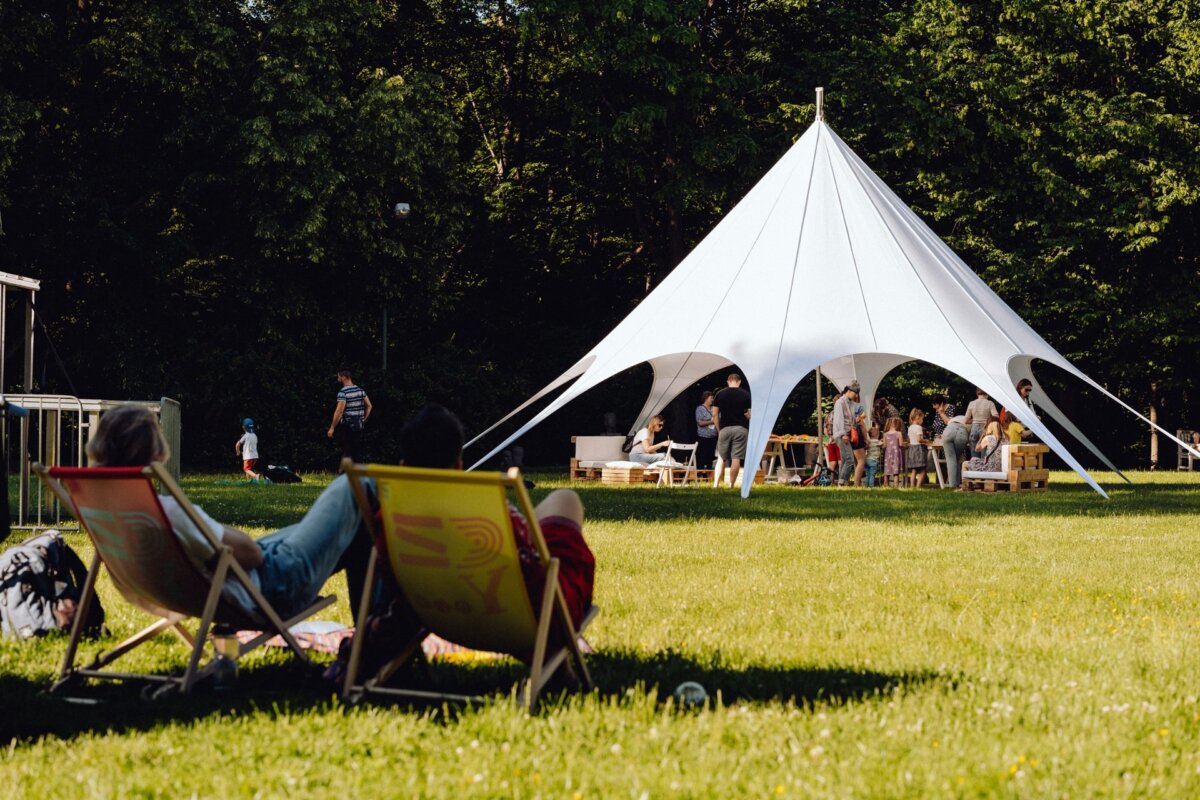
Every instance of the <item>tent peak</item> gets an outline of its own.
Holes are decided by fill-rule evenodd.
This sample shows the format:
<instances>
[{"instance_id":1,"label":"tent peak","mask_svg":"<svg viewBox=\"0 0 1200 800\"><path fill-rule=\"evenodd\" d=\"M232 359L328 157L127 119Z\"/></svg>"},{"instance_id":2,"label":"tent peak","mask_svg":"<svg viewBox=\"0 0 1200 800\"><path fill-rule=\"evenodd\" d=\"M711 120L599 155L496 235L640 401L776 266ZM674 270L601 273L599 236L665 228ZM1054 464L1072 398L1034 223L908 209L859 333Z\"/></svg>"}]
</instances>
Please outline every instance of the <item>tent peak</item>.
<instances>
[{"instance_id":1,"label":"tent peak","mask_svg":"<svg viewBox=\"0 0 1200 800\"><path fill-rule=\"evenodd\" d=\"M823 111L823 107L824 91L823 87L816 87L815 92L816 97L815 106L815 121L819 122L823 120L824 116Z\"/></svg>"}]
</instances>

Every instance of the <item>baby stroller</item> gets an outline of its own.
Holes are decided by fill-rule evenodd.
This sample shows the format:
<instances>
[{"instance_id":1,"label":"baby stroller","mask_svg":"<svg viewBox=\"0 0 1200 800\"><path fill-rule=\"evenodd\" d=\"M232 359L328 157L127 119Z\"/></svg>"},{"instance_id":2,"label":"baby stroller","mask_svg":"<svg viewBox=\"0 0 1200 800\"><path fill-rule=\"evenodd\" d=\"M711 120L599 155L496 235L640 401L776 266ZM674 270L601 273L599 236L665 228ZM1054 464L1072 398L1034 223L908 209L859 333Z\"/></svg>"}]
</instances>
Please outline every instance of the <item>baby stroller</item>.
<instances>
[{"instance_id":1,"label":"baby stroller","mask_svg":"<svg viewBox=\"0 0 1200 800\"><path fill-rule=\"evenodd\" d=\"M822 464L819 459L814 466L812 474L800 482L800 486L831 486L835 481L835 474L833 469L827 465L840 463L840 450L837 444L830 441L826 446L826 463Z\"/></svg>"}]
</instances>

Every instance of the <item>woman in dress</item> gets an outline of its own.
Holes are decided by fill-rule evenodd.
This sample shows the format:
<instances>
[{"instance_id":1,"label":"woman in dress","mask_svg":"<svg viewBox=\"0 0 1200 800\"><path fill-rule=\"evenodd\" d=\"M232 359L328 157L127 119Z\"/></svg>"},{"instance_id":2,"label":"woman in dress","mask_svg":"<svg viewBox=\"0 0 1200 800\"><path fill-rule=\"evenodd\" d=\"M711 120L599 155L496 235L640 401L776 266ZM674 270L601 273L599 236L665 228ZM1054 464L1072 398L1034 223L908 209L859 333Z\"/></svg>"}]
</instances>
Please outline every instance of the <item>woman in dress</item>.
<instances>
[{"instance_id":1,"label":"woman in dress","mask_svg":"<svg viewBox=\"0 0 1200 800\"><path fill-rule=\"evenodd\" d=\"M1002 458L1001 447L1002 443L999 422L994 420L987 423L984 433L976 446L976 455L967 462L964 469L973 471L996 472L1000 471Z\"/></svg>"}]
</instances>

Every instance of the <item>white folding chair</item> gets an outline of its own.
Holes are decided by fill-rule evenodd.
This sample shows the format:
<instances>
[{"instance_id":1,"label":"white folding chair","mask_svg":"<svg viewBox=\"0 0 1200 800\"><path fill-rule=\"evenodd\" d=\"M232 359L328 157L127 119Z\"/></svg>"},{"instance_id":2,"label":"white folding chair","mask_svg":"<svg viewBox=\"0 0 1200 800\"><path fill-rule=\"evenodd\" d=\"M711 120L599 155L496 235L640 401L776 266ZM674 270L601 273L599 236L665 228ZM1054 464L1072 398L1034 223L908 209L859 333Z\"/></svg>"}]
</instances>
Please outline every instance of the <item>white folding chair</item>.
<instances>
[{"instance_id":1,"label":"white folding chair","mask_svg":"<svg viewBox=\"0 0 1200 800\"><path fill-rule=\"evenodd\" d=\"M673 459L681 465L670 466L659 463L659 477L657 485L661 487L664 483L670 486L675 486L674 473L681 470L683 474L681 485L687 486L689 478L695 483L697 479L697 473L696 454L698 443L684 444L672 442L667 449L667 459ZM686 460L673 458L672 451L679 451L687 454Z\"/></svg>"}]
</instances>

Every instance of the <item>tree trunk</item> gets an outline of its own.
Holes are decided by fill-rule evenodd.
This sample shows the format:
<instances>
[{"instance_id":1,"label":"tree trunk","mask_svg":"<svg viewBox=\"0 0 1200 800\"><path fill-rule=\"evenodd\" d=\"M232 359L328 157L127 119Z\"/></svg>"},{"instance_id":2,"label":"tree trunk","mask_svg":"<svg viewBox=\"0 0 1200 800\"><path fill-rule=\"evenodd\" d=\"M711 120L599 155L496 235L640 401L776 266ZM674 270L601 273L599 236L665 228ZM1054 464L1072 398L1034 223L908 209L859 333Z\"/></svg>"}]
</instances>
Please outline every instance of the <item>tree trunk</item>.
<instances>
[{"instance_id":1,"label":"tree trunk","mask_svg":"<svg viewBox=\"0 0 1200 800\"><path fill-rule=\"evenodd\" d=\"M1151 423L1150 430L1150 469L1153 470L1157 468L1159 460L1159 446L1158 435L1156 426L1158 421L1158 406L1157 383L1152 381L1150 385L1150 399L1149 418Z\"/></svg>"}]
</instances>

